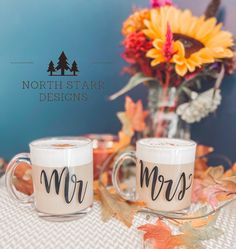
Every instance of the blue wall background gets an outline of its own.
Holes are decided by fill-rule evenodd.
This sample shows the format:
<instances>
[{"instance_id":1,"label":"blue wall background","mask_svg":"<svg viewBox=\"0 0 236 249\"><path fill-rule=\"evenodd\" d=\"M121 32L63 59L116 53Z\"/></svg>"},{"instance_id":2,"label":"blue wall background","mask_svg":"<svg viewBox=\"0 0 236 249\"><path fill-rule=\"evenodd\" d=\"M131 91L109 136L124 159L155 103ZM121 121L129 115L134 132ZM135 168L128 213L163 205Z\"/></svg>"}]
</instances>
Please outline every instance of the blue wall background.
<instances>
[{"instance_id":1,"label":"blue wall background","mask_svg":"<svg viewBox=\"0 0 236 249\"><path fill-rule=\"evenodd\" d=\"M127 82L127 77L119 74L124 64L120 56L122 50L120 43L122 38L120 31L122 23L131 12L133 6L145 6L149 5L149 0L69 0L65 1L51 0L32 1L28 0L0 0L0 127L0 155L8 159L16 153L29 150L27 144L32 140L40 137L62 135L76 135L95 132L102 133L106 132L115 133L119 130L120 124L116 117L115 113L123 108L124 96L113 102L109 102L107 98L110 94L121 88ZM48 62L52 59L56 62L58 57L63 49L70 60L77 59L81 73L78 80L102 80L106 83L104 91L89 91L89 100L85 102L41 103L38 99L38 91L32 90L22 90L22 80L50 80L46 72ZM195 124L192 128L192 135L195 140L202 143L214 146L217 152L224 154L236 162L236 110L235 106L236 92L235 76L225 79L223 86L223 102L216 113L199 124ZM223 4L226 17L224 25L236 35L235 0L225 0ZM180 0L176 1L179 6L191 8L195 14L201 14L204 10L208 1ZM145 88L141 86L129 93L134 99L141 98L145 99ZM25 61L34 62L31 64L14 64L10 62Z\"/></svg>"}]
</instances>

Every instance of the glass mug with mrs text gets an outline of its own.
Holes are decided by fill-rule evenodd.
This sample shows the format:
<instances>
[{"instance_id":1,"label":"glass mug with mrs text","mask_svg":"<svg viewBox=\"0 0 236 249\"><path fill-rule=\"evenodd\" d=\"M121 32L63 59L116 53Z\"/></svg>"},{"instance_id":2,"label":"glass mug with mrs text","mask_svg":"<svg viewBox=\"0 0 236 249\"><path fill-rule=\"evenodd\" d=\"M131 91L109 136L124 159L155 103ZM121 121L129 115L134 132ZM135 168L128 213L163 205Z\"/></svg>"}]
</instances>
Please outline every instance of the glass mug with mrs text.
<instances>
[{"instance_id":1,"label":"glass mug with mrs text","mask_svg":"<svg viewBox=\"0 0 236 249\"><path fill-rule=\"evenodd\" d=\"M146 138L138 141L136 145L136 152L130 152L122 154L115 163L113 170L112 178L113 184L118 194L125 199L131 201L139 200L144 202L148 208L158 211L171 212L186 209L191 206L191 199L194 169L194 165L196 148L196 144L194 141L190 141L178 139L160 138ZM136 178L136 187L131 190L125 191L121 188L119 180L119 171L124 162L133 160L136 166L135 170Z\"/></svg>"}]
</instances>

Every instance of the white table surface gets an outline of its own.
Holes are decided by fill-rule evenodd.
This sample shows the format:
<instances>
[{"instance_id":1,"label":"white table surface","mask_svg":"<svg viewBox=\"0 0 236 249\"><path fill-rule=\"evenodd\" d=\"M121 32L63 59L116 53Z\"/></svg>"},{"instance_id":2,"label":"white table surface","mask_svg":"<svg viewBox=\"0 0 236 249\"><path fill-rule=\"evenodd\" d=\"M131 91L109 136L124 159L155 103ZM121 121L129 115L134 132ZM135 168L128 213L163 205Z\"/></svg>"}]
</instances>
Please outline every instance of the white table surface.
<instances>
[{"instance_id":1,"label":"white table surface","mask_svg":"<svg viewBox=\"0 0 236 249\"><path fill-rule=\"evenodd\" d=\"M5 188L3 178L0 181L0 249L78 249L139 249L143 248L142 232L137 231L136 227L146 223L146 215L142 214L136 215L132 227L128 229L117 220L112 219L106 223L102 223L100 216L100 207L98 203L94 203L93 210L83 218L73 221L61 223L46 221L38 217L31 207L20 204L9 198ZM215 226L220 228L224 231L224 235L215 240L211 240L204 242L205 247L211 249L236 249L236 202L221 211ZM152 223L156 222L156 218L152 218L147 222Z\"/></svg>"}]
</instances>

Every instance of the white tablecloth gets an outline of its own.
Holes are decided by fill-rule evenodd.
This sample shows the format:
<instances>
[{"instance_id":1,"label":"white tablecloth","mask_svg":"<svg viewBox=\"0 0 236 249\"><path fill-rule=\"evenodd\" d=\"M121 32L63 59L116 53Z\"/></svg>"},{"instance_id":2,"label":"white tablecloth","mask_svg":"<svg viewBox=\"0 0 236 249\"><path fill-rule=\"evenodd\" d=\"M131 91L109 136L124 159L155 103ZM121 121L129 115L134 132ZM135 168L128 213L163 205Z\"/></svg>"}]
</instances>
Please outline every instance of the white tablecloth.
<instances>
[{"instance_id":1,"label":"white tablecloth","mask_svg":"<svg viewBox=\"0 0 236 249\"><path fill-rule=\"evenodd\" d=\"M82 218L77 220L63 223L53 222L46 221L38 217L36 213L32 211L31 207L20 204L9 198L3 183L3 178L0 181L0 249L78 249L139 249L143 248L142 233L137 231L136 227L142 224L147 223L145 214L140 214L136 215L133 226L129 229L118 221L113 219L106 223L103 223L100 218L100 207L98 203L95 203L93 209L89 214ZM224 231L224 235L215 240L210 240L203 243L210 249L236 249L236 202L220 212L216 225ZM151 218L148 222L154 223L157 218Z\"/></svg>"}]
</instances>

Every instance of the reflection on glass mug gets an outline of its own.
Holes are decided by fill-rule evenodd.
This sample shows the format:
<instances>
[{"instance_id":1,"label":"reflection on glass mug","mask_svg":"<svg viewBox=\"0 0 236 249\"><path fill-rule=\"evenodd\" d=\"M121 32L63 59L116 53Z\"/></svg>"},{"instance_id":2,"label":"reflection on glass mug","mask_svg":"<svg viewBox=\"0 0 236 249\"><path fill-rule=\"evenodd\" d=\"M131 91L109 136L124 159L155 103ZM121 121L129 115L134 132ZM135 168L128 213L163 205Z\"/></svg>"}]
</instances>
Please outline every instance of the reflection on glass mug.
<instances>
[{"instance_id":1,"label":"reflection on glass mug","mask_svg":"<svg viewBox=\"0 0 236 249\"><path fill-rule=\"evenodd\" d=\"M54 220L67 219L71 219L87 213L91 209L93 202L93 153L92 142L90 139L81 137L60 137L56 138L47 138L34 141L30 143L30 153L22 153L15 156L8 165L6 172L6 186L10 195L20 202L27 203L33 203L36 210L40 216ZM13 184L14 172L17 165L22 162L27 162L32 168L32 175L34 192L32 196L22 196L16 191Z\"/></svg>"},{"instance_id":2,"label":"reflection on glass mug","mask_svg":"<svg viewBox=\"0 0 236 249\"><path fill-rule=\"evenodd\" d=\"M191 203L191 194L192 190L196 144L194 141L190 141L177 139L161 138L146 138L138 141L136 145L136 152L131 152L125 153L119 157L115 163L112 176L113 184L116 190L124 199L132 201L137 200L143 201L148 208L159 211L175 211L184 209L189 207ZM125 160L133 160L136 164L136 188L134 192L125 192L119 187L118 172Z\"/></svg>"}]
</instances>

